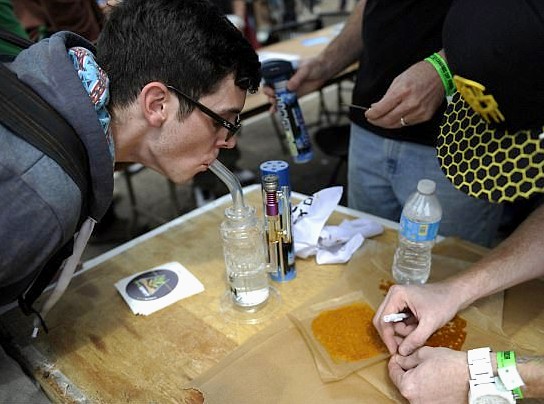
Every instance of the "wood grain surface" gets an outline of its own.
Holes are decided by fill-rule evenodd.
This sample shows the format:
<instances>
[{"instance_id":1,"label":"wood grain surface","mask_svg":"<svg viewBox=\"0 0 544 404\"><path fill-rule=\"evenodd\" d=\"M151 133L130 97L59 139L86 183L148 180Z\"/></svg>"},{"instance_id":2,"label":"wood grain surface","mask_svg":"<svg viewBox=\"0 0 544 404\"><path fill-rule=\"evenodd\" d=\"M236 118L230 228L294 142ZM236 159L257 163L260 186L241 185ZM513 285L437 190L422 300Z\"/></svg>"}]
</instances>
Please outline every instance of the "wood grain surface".
<instances>
[{"instance_id":1,"label":"wood grain surface","mask_svg":"<svg viewBox=\"0 0 544 404\"><path fill-rule=\"evenodd\" d=\"M23 347L31 346L44 359L34 364L32 371L54 401L67 402L71 388L77 388L83 396L93 402L180 402L186 393L181 387L211 367L249 338L323 290L342 275L343 265L316 265L314 257L296 262L298 274L295 280L282 284L274 283L281 296L281 307L268 321L254 325L232 323L222 316L219 302L226 290L225 271L219 229L225 207L230 203L228 197L225 203L139 243L74 278L65 294L47 317L49 334L41 333L36 340L29 340L31 328L30 321L15 309L0 318L5 332ZM170 261L179 261L205 285L205 292L178 302L147 317L134 315L114 287L115 282L130 275ZM258 187L244 196L261 213L261 195ZM59 386L59 381L49 377L52 367L67 377L68 387ZM376 240L396 242L396 231L388 229ZM327 224L339 224L342 219L351 217L343 213L333 212Z\"/></svg>"},{"instance_id":2,"label":"wood grain surface","mask_svg":"<svg viewBox=\"0 0 544 404\"><path fill-rule=\"evenodd\" d=\"M74 278L65 294L47 317L49 334L41 333L37 339L31 339L31 319L22 315L17 308L0 315L0 330L4 340L11 340L10 351L35 377L54 402L91 402L96 403L129 402L158 402L201 403L203 398L198 391L183 388L191 381L211 368L261 330L284 319L285 314L314 298L341 278L347 265L317 265L314 258L296 261L297 279L283 284L273 283L281 295L281 307L267 321L254 325L232 323L221 314L219 303L227 288L219 229L225 207L231 203L228 195L214 203L183 216L89 263L84 271ZM179 261L205 285L205 292L182 300L147 317L134 315L113 285L120 279L170 261ZM505 334L515 342L541 351L544 326L544 303L541 298L544 288L544 282L537 280L511 289L505 293L503 318ZM449 238L435 246L434 253L471 262L485 254L487 250L467 242ZM251 186L245 189L246 202L262 212L260 186ZM340 207L330 217L327 224L335 225L344 220L365 215ZM388 244L396 243L397 231L387 227L385 232L373 239Z\"/></svg>"}]
</instances>

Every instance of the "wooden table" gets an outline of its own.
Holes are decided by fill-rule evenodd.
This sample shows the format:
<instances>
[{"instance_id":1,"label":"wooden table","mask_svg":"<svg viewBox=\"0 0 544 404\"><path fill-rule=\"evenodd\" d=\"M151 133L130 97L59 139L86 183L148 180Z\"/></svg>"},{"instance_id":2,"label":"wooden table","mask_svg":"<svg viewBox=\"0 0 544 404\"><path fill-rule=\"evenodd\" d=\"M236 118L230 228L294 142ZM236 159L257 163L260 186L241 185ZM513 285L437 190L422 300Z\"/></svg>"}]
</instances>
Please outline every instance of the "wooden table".
<instances>
[{"instance_id":1,"label":"wooden table","mask_svg":"<svg viewBox=\"0 0 544 404\"><path fill-rule=\"evenodd\" d=\"M85 263L83 269L73 280L64 296L48 315L49 334L42 333L34 340L29 338L32 329L29 319L21 315L17 308L0 317L3 333L14 340L14 351L54 401L65 402L88 399L93 402L115 402L124 401L153 402L176 401L180 396L182 386L214 365L253 335L320 292L341 276L343 265L322 266L316 271L315 259L297 260L297 279L283 284L274 284L281 294L282 302L278 311L267 321L254 325L240 325L227 321L221 316L219 302L226 289L224 262L219 230L225 207L232 203L229 194L210 204L189 213L117 248ZM178 261L196 276L206 287L204 292L178 302L147 317L134 315L113 286L117 281L130 275L170 261ZM339 224L341 219L368 216L359 212L339 206L329 220L329 224ZM260 186L254 185L244 189L246 202L261 211L261 199ZM376 239L393 243L396 239L395 223L374 218L390 227ZM303 196L294 193L295 201Z\"/></svg>"},{"instance_id":2,"label":"wooden table","mask_svg":"<svg viewBox=\"0 0 544 404\"><path fill-rule=\"evenodd\" d=\"M233 323L222 316L219 303L227 288L219 228L225 208L232 203L229 194L210 204L195 210L86 263L74 279L64 295L46 319L50 334L41 333L37 339L31 339L31 320L14 308L0 316L0 330L4 338L11 339L11 353L37 380L54 402L181 402L186 393L183 388L266 327L284 320L285 315L323 292L341 278L345 265L317 265L314 258L296 261L297 279L283 284L273 283L282 296L281 306L270 319L255 325ZM180 301L149 316L135 316L113 286L120 279L171 261L180 262L204 284L206 291ZM544 324L544 303L541 299L544 283L537 280L508 290L504 295L503 328L509 338L514 342L541 349ZM397 237L394 223L339 206L329 219L328 224L338 224L345 218L369 217L385 225L385 232L373 239L391 245ZM486 250L472 244L454 240L446 256L457 258L457 244L464 249L463 258L473 261ZM245 201L260 212L262 203L259 185L244 188ZM305 196L294 193L294 204ZM381 377L387 378L385 371Z\"/></svg>"}]
</instances>

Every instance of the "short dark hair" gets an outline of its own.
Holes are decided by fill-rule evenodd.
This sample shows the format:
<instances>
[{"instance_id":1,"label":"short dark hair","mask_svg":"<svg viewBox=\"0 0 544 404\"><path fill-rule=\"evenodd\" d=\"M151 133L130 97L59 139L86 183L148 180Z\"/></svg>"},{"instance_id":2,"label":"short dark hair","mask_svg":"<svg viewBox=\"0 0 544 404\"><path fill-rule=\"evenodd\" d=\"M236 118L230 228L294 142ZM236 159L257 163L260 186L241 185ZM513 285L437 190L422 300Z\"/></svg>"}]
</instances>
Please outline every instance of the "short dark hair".
<instances>
[{"instance_id":1,"label":"short dark hair","mask_svg":"<svg viewBox=\"0 0 544 404\"><path fill-rule=\"evenodd\" d=\"M110 104L117 107L125 107L135 100L142 88L149 82L156 81L179 88L196 99L215 91L219 82L230 74L234 75L236 85L244 90L255 92L260 84L260 65L256 52L238 29L208 0L124 0L118 4L110 14L97 43L97 59L100 66L106 71L110 80ZM193 106L187 104L182 110L186 112L192 110Z\"/></svg>"}]
</instances>

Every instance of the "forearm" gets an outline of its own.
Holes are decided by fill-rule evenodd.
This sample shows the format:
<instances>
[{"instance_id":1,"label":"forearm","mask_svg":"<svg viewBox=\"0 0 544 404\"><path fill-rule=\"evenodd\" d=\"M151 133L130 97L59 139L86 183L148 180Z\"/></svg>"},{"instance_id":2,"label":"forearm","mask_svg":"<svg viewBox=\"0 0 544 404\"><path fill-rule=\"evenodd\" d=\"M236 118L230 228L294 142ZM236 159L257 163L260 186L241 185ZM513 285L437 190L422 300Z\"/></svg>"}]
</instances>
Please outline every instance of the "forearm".
<instances>
[{"instance_id":1,"label":"forearm","mask_svg":"<svg viewBox=\"0 0 544 404\"><path fill-rule=\"evenodd\" d=\"M359 0L339 35L329 44L325 50L321 52L318 58L329 78L334 76L358 60L363 48L362 33L362 29L364 9L366 5L366 0Z\"/></svg>"},{"instance_id":2,"label":"forearm","mask_svg":"<svg viewBox=\"0 0 544 404\"><path fill-rule=\"evenodd\" d=\"M521 387L524 398L544 398L544 356L524 356L516 355L516 367L519 374L525 385ZM493 353L491 356L492 367L494 375L498 376L496 355Z\"/></svg>"},{"instance_id":3,"label":"forearm","mask_svg":"<svg viewBox=\"0 0 544 404\"><path fill-rule=\"evenodd\" d=\"M478 299L492 294L528 280L544 276L544 261L543 257L544 245L544 239L542 235L542 226L544 222L544 205L540 205L518 228L515 232L481 260L475 264L467 271L457 275L447 281L451 286L451 290L455 290L460 304L460 308L465 308Z\"/></svg>"},{"instance_id":4,"label":"forearm","mask_svg":"<svg viewBox=\"0 0 544 404\"><path fill-rule=\"evenodd\" d=\"M246 4L245 0L233 0L232 3L232 10L233 14L238 16L243 20L245 20L246 12Z\"/></svg>"},{"instance_id":5,"label":"forearm","mask_svg":"<svg viewBox=\"0 0 544 404\"><path fill-rule=\"evenodd\" d=\"M526 385L521 388L525 398L544 398L544 356L522 356L517 359L517 368L520 375L525 384Z\"/></svg>"}]
</instances>

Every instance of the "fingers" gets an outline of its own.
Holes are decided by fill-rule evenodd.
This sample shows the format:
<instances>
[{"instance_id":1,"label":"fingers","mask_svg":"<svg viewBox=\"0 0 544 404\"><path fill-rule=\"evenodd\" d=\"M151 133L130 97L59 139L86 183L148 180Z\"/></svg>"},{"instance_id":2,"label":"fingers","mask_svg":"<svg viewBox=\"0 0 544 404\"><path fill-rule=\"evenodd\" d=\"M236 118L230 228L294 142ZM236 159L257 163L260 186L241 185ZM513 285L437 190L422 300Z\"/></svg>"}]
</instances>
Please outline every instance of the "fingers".
<instances>
[{"instance_id":1,"label":"fingers","mask_svg":"<svg viewBox=\"0 0 544 404\"><path fill-rule=\"evenodd\" d=\"M423 61L417 63L406 70L394 79L383 98L376 103L371 105L371 108L365 115L369 122L377 126L388 128L399 128L416 124L429 120L444 100L444 91L441 81L429 63Z\"/></svg>"},{"instance_id":2,"label":"fingers","mask_svg":"<svg viewBox=\"0 0 544 404\"><path fill-rule=\"evenodd\" d=\"M319 59L315 57L301 60L295 73L289 80L286 87L291 91L296 92L299 97L308 94L321 88L329 77L328 78L327 73L323 68L323 63L318 60Z\"/></svg>"},{"instance_id":3,"label":"fingers","mask_svg":"<svg viewBox=\"0 0 544 404\"><path fill-rule=\"evenodd\" d=\"M273 88L270 86L265 84L262 88L262 93L267 97L268 101L269 105L270 103L269 113L273 114L277 111L276 102L275 92Z\"/></svg>"},{"instance_id":4,"label":"fingers","mask_svg":"<svg viewBox=\"0 0 544 404\"><path fill-rule=\"evenodd\" d=\"M393 326L387 323L382 329L380 333L381 337L389 352L389 353L393 354L397 352L398 346L400 341L396 339L395 331Z\"/></svg>"},{"instance_id":5,"label":"fingers","mask_svg":"<svg viewBox=\"0 0 544 404\"><path fill-rule=\"evenodd\" d=\"M365 118L371 123L376 126L391 129L395 129L410 126L421 122L421 119L419 119L417 110L407 101L402 101L393 107L389 103L380 105L378 103L372 104L369 110L365 114Z\"/></svg>"},{"instance_id":6,"label":"fingers","mask_svg":"<svg viewBox=\"0 0 544 404\"><path fill-rule=\"evenodd\" d=\"M387 120L389 115L400 114L400 111L396 111L399 106L402 102L402 99L398 96L389 92L382 98L382 99L375 103L371 104L370 109L365 113L365 117L371 122L383 120Z\"/></svg>"},{"instance_id":7,"label":"fingers","mask_svg":"<svg viewBox=\"0 0 544 404\"><path fill-rule=\"evenodd\" d=\"M378 332L382 340L388 349L389 353L393 354L397 352L398 342L395 338L395 333L394 328L392 323L385 323L383 320L384 309L388 306L387 305L389 293L381 304L374 316L372 321L374 326Z\"/></svg>"},{"instance_id":8,"label":"fingers","mask_svg":"<svg viewBox=\"0 0 544 404\"><path fill-rule=\"evenodd\" d=\"M275 98L275 94L274 90L271 86L267 85L264 85L262 89L263 93L270 99L274 99Z\"/></svg>"},{"instance_id":9,"label":"fingers","mask_svg":"<svg viewBox=\"0 0 544 404\"><path fill-rule=\"evenodd\" d=\"M408 319L394 324L394 328L395 334L400 336L404 338L414 331L417 326L417 323L407 324Z\"/></svg>"},{"instance_id":10,"label":"fingers","mask_svg":"<svg viewBox=\"0 0 544 404\"><path fill-rule=\"evenodd\" d=\"M301 85L306 79L308 75L308 68L304 66L301 66L289 80L287 86L288 90L295 92L298 90Z\"/></svg>"},{"instance_id":11,"label":"fingers","mask_svg":"<svg viewBox=\"0 0 544 404\"><path fill-rule=\"evenodd\" d=\"M399 345L399 343L402 339L397 338L397 330L401 325L401 323L387 323L383 321L383 316L387 314L398 313L403 311L408 307L406 298L403 289L398 287L397 285L392 285L376 313L372 321L377 330L390 353L396 353Z\"/></svg>"},{"instance_id":12,"label":"fingers","mask_svg":"<svg viewBox=\"0 0 544 404\"><path fill-rule=\"evenodd\" d=\"M422 347L433 332L434 332L435 328L426 323L425 319L421 319L420 323L410 332L408 333L398 347L399 354L406 356L412 354L417 348ZM408 326L405 328L408 329Z\"/></svg>"},{"instance_id":13,"label":"fingers","mask_svg":"<svg viewBox=\"0 0 544 404\"><path fill-rule=\"evenodd\" d=\"M401 367L404 371L414 368L419 365L422 361L422 360L419 355L420 350L416 351L412 354L407 356L398 355L394 355L395 360L397 365Z\"/></svg>"},{"instance_id":14,"label":"fingers","mask_svg":"<svg viewBox=\"0 0 544 404\"><path fill-rule=\"evenodd\" d=\"M394 80L385 95L378 102L371 104L370 108L365 114L366 119L374 125L386 128L398 128L404 126L401 122L405 123L410 122L407 117L411 114L413 108L409 99L410 94L405 88L397 84L398 80Z\"/></svg>"},{"instance_id":15,"label":"fingers","mask_svg":"<svg viewBox=\"0 0 544 404\"><path fill-rule=\"evenodd\" d=\"M397 359L398 355L393 355L390 359L388 363L388 369L390 378L397 388L399 388L402 384L406 371L398 364Z\"/></svg>"},{"instance_id":16,"label":"fingers","mask_svg":"<svg viewBox=\"0 0 544 404\"><path fill-rule=\"evenodd\" d=\"M287 84L287 87L290 91L297 92L300 88L304 82L310 80L311 74L314 67L314 63L313 59L305 59L299 63L299 65L295 72L289 80Z\"/></svg>"},{"instance_id":17,"label":"fingers","mask_svg":"<svg viewBox=\"0 0 544 404\"><path fill-rule=\"evenodd\" d=\"M408 335L416 328L417 324L406 324L403 322L399 322L397 323L384 323L377 328L384 343L388 349L391 354L397 353L400 345L401 345L407 335Z\"/></svg>"}]
</instances>

